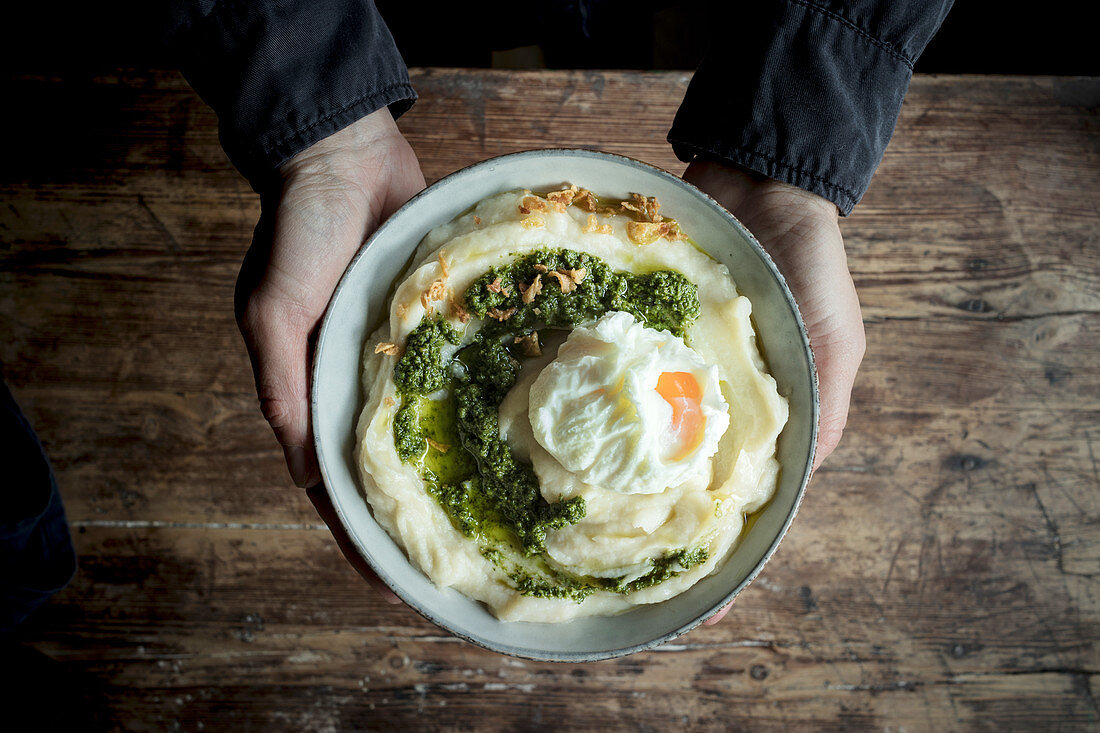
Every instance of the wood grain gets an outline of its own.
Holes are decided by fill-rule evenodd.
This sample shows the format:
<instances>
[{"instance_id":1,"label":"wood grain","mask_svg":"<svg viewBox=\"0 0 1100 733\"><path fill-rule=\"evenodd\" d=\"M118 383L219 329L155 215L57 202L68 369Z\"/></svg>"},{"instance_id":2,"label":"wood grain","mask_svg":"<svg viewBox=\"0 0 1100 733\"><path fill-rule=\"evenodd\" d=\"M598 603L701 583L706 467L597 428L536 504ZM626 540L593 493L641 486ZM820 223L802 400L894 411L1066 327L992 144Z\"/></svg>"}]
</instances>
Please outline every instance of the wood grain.
<instances>
[{"instance_id":1,"label":"wood grain","mask_svg":"<svg viewBox=\"0 0 1100 733\"><path fill-rule=\"evenodd\" d=\"M1097 726L1100 648L1100 250L1097 246L1100 155L1095 81L1040 78L916 77L890 148L864 201L842 225L864 310L869 346L843 444L815 478L797 521L774 559L725 620L649 653L597 664L555 666L500 657L449 637L408 609L383 603L356 578L303 495L289 486L278 449L258 413L247 359L232 317L233 282L259 208L218 147L215 118L175 73L124 72L95 78L8 75L5 98L28 112L10 161L0 172L0 365L54 460L82 562L76 581L23 628L18 639L84 679L105 727L144 730L416 728L813 729L1083 729ZM401 121L430 181L488 156L539 146L588 147L620 152L681 173L664 137L690 76L681 73L483 72L428 69L413 74L421 100ZM83 123L71 133L54 116L78 103Z\"/></svg>"}]
</instances>

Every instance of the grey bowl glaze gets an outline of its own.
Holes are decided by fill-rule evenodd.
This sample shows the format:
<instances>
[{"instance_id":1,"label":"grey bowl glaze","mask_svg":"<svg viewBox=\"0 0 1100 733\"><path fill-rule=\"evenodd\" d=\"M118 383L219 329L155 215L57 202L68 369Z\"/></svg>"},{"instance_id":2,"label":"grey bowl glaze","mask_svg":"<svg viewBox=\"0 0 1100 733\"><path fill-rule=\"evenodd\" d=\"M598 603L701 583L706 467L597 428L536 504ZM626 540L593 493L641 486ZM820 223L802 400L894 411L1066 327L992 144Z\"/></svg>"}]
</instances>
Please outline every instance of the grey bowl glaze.
<instances>
[{"instance_id":1,"label":"grey bowl glaze","mask_svg":"<svg viewBox=\"0 0 1100 733\"><path fill-rule=\"evenodd\" d=\"M336 513L359 553L400 598L432 622L455 635L490 650L530 659L581 662L617 657L658 646L694 628L735 597L758 574L785 534L798 509L811 469L817 434L817 385L812 353L798 309L783 278L752 235L729 213L706 194L665 171L622 156L584 150L554 149L522 152L484 161L447 176L416 196L390 218L360 249L335 291L318 336L313 370L312 421L322 476ZM363 400L359 375L362 348L371 331L381 322L393 282L403 271L416 245L430 229L449 221L486 196L513 189L551 190L568 181L610 197L628 198L632 191L658 196L664 212L678 220L694 241L731 269L740 291L751 299L759 341L780 391L790 401L790 419L779 440L778 454L782 469L778 490L723 568L686 592L664 603L636 608L623 615L582 619L562 624L510 623L498 621L484 606L452 590L438 588L409 561L401 549L375 521L358 483L353 460L355 426Z\"/></svg>"}]
</instances>

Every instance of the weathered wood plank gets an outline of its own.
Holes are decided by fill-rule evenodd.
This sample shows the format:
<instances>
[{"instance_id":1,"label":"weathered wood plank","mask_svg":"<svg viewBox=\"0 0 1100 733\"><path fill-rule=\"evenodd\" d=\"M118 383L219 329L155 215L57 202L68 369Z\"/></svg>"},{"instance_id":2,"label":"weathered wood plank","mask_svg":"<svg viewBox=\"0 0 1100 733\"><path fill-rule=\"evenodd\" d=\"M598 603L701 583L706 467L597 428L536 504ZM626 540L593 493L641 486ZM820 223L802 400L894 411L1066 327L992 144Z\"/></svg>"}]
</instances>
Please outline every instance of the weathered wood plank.
<instances>
[{"instance_id":1,"label":"weathered wood plank","mask_svg":"<svg viewBox=\"0 0 1100 733\"><path fill-rule=\"evenodd\" d=\"M658 730L688 722L705 729L783 724L816 727L874 726L1015 728L1025 713L1030 724L1094 722L1096 710L1087 685L1096 677L1096 619L1082 621L1080 599L960 582L955 567L987 579L1001 572L1018 576L1013 564L1034 563L1042 574L1053 571L1051 557L986 556L983 569L971 545L926 538L912 543L933 570L920 574L903 557L884 586L879 581L887 556L810 558L823 555L814 525L833 525L825 507L839 502L818 492L806 512L817 520L800 524L765 577L747 591L725 623L696 631L661 650L611 662L566 666L505 658L448 638L407 608L385 604L358 583L323 531L94 528L78 534L83 569L77 581L25 631L42 650L97 677L125 729L203 722L209 727L287 725L296 718L322 725L330 714L339 728L372 721L379 725L413 724L417 715L439 707L462 720L481 714L506 729L543 717L560 725L619 727L627 721L645 721ZM1056 639L1076 638L1079 646L1058 648ZM807 577L828 579L810 587Z\"/></svg>"},{"instance_id":2,"label":"weathered wood plank","mask_svg":"<svg viewBox=\"0 0 1100 733\"><path fill-rule=\"evenodd\" d=\"M8 77L8 98L28 112L26 136L0 172L0 364L55 462L83 561L79 579L23 631L21 639L99 681L110 714L126 729L393 727L617 727L990 728L1085 727L1096 724L1100 551L1100 251L1097 232L1100 167L1097 114L1055 78L916 77L892 145L863 203L842 225L865 312L869 346L844 444L816 477L795 527L774 560L724 623L697 631L660 651L613 662L568 667L504 659L448 638L413 612L380 602L348 568L303 495L288 486L279 452L256 410L248 362L232 319L232 284L259 208L218 147L214 118L176 74L151 72L91 78ZM543 145L601 148L681 171L663 138L688 80L687 74L420 71L413 75L422 100L401 122L430 181L487 156ZM57 122L76 99L86 112L78 129Z\"/></svg>"},{"instance_id":3,"label":"weathered wood plank","mask_svg":"<svg viewBox=\"0 0 1100 733\"><path fill-rule=\"evenodd\" d=\"M387 730L411 728L430 731L473 730L527 730L546 727L592 730L658 730L804 729L846 731L894 728L895 721L919 730L954 729L1029 731L1038 727L1085 730L1095 723L1095 713L1081 701L1079 691L1091 678L1069 678L1055 674L957 678L926 686L901 683L880 686L844 685L773 691L765 682L724 683L698 690L643 683L629 672L564 691L545 683L545 677L459 676L460 682L416 683L364 680L362 688L251 684L246 685L192 686L170 682L166 687L106 688L105 704L113 706L114 720L127 730ZM706 663L693 654L684 656L685 665ZM864 692L861 702L852 701L851 691ZM672 680L680 669L663 670ZM511 682L517 678L535 682Z\"/></svg>"},{"instance_id":4,"label":"weathered wood plank","mask_svg":"<svg viewBox=\"0 0 1100 733\"><path fill-rule=\"evenodd\" d=\"M1095 110L1075 105L1066 90L1073 80L982 77L917 77L903 107L894 139L865 199L845 224L844 231L866 315L881 318L904 310L911 316L960 315L999 319L1081 311L1100 312L1100 258L1096 228L1100 182L1100 152L1093 143L1098 124Z\"/></svg>"}]
</instances>

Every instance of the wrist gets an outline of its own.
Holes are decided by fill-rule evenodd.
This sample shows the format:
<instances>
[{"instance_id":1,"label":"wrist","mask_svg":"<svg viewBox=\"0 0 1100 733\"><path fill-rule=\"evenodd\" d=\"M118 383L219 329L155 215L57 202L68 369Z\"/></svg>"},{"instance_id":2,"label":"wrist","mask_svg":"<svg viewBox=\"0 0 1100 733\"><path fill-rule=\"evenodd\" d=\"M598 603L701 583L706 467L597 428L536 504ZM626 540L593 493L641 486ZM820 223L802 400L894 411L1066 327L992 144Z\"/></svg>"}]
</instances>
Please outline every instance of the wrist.
<instances>
[{"instance_id":1,"label":"wrist","mask_svg":"<svg viewBox=\"0 0 1100 733\"><path fill-rule=\"evenodd\" d=\"M356 180L367 161L377 158L379 150L407 144L387 107L382 107L305 149L280 166L279 173L285 184L299 176L320 173L335 175L347 180Z\"/></svg>"},{"instance_id":2,"label":"wrist","mask_svg":"<svg viewBox=\"0 0 1100 733\"><path fill-rule=\"evenodd\" d=\"M839 210L831 201L811 192L729 163L712 160L698 159L690 164L682 177L708 193L736 215L741 210L765 200L772 206L796 208L812 215L828 217L835 220L839 218Z\"/></svg>"}]
</instances>

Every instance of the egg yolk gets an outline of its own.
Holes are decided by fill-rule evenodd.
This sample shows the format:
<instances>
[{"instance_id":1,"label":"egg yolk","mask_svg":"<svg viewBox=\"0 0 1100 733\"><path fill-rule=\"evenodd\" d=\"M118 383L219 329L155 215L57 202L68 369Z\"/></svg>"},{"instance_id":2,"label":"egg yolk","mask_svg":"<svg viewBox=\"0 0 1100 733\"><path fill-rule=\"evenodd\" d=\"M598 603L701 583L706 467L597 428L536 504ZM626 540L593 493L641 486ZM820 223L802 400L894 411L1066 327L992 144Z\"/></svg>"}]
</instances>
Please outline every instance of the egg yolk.
<instances>
[{"instance_id":1,"label":"egg yolk","mask_svg":"<svg viewBox=\"0 0 1100 733\"><path fill-rule=\"evenodd\" d=\"M672 433L678 438L679 450L671 457L671 461L679 461L691 454L702 443L706 419L701 410L702 391L694 375L688 372L664 372L659 375L655 390L672 407Z\"/></svg>"}]
</instances>

